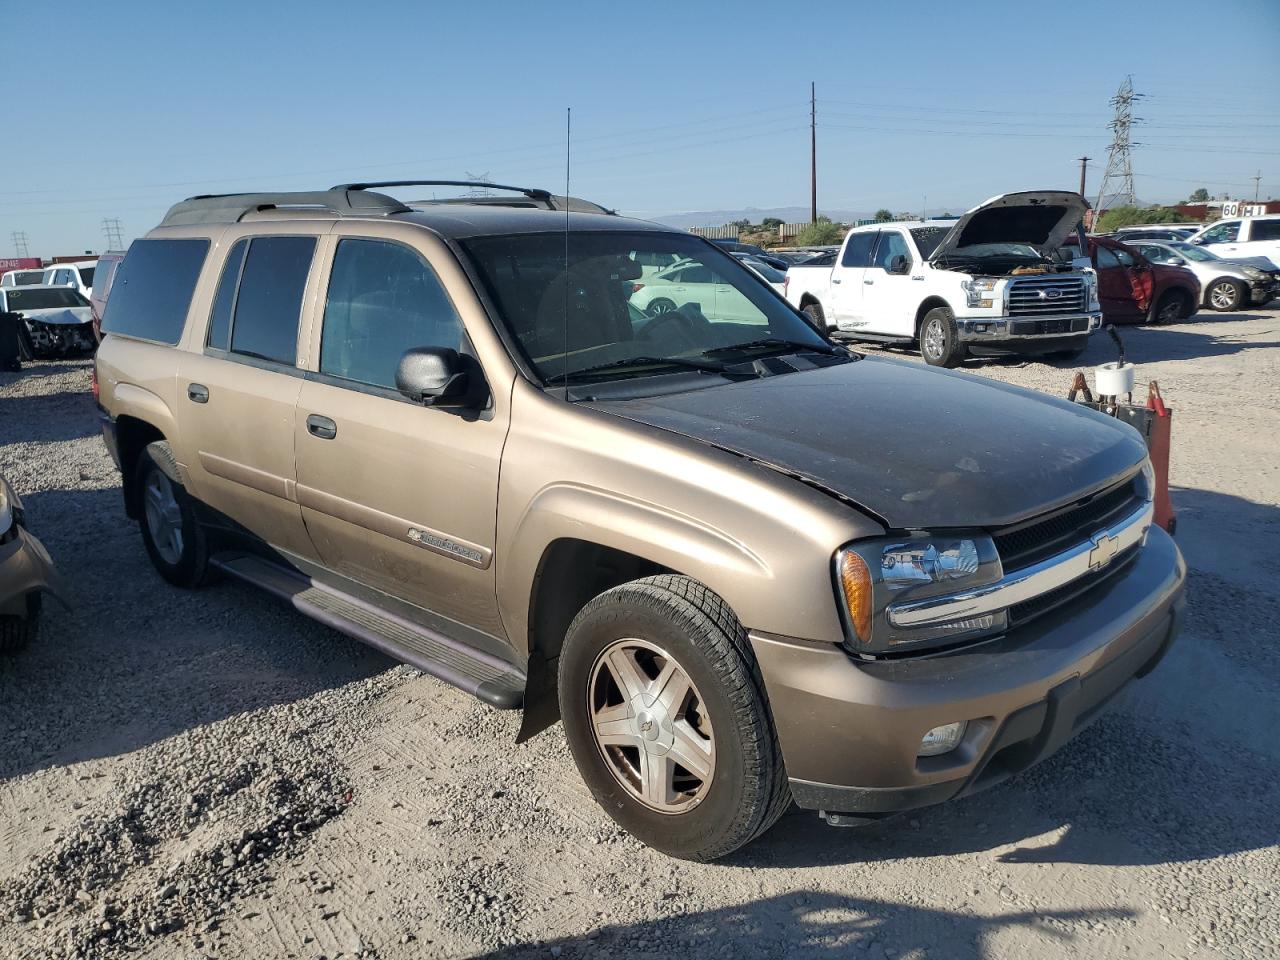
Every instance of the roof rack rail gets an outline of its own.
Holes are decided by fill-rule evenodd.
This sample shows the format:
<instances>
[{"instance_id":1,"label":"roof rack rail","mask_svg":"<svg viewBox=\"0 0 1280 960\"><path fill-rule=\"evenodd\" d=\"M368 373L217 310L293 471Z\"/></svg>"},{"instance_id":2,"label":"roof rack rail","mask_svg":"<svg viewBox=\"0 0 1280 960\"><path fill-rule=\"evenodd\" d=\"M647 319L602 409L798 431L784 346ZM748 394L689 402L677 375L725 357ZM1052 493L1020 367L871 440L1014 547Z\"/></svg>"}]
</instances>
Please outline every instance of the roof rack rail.
<instances>
[{"instance_id":1,"label":"roof rack rail","mask_svg":"<svg viewBox=\"0 0 1280 960\"><path fill-rule=\"evenodd\" d=\"M237 222L249 213L271 209L322 210L341 216L370 216L409 212L410 208L387 195L361 189L339 187L325 191L313 191L208 195L194 196L173 205L162 220L160 226L197 224L213 222Z\"/></svg>"},{"instance_id":2,"label":"roof rack rail","mask_svg":"<svg viewBox=\"0 0 1280 960\"><path fill-rule=\"evenodd\" d=\"M400 180L396 181L362 182L336 185L332 190L361 191L377 188L420 186L448 186L490 189L518 193L550 210L592 213L615 215L616 211L590 201L574 197L557 196L544 189L513 186L481 181L437 180ZM510 206L528 206L524 202L508 198L479 196L411 201L409 205L438 204L468 204Z\"/></svg>"}]
</instances>

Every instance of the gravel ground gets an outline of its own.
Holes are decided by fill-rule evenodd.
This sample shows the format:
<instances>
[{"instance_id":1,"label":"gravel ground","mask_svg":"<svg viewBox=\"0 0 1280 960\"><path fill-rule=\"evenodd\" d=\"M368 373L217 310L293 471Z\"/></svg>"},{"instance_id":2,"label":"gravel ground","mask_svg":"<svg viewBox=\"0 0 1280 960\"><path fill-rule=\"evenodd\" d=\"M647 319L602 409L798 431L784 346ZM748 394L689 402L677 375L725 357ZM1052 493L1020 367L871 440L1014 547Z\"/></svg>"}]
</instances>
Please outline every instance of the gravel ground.
<instances>
[{"instance_id":1,"label":"gravel ground","mask_svg":"<svg viewBox=\"0 0 1280 960\"><path fill-rule=\"evenodd\" d=\"M1170 658L1101 720L1051 760L988 793L863 830L834 830L796 809L762 840L723 863L701 866L668 860L625 837L589 800L558 729L516 748L517 715L497 712L308 620L253 589L225 581L193 594L167 587L150 568L136 530L122 514L117 475L97 436L86 362L43 364L0 377L0 468L25 498L30 520L73 587L73 609L50 608L39 645L0 664L0 957L184 958L345 957L758 957L981 958L1259 957L1279 954L1280 739L1265 733L1280 726L1280 607L1267 558L1280 531L1280 459L1274 451L1280 377L1280 311L1255 311L1124 333L1142 377L1158 377L1175 412L1172 475L1180 541L1191 567L1189 625ZM975 372L1058 394L1066 389L1070 368L986 361ZM1083 363L1113 359L1108 341L1098 338Z\"/></svg>"}]
</instances>

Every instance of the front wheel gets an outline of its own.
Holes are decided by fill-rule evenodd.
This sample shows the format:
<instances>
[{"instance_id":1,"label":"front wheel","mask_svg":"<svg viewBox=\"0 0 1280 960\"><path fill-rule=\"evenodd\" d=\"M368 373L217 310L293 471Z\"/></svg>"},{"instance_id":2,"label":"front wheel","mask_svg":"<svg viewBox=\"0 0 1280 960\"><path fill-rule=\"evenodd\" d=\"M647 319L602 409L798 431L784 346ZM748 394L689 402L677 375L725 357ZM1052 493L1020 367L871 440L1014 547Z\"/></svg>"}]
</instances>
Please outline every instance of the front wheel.
<instances>
[{"instance_id":1,"label":"front wheel","mask_svg":"<svg viewBox=\"0 0 1280 960\"><path fill-rule=\"evenodd\" d=\"M652 301L646 309L647 316L656 317L675 311L676 306L674 302L667 298L660 297Z\"/></svg>"},{"instance_id":2,"label":"front wheel","mask_svg":"<svg viewBox=\"0 0 1280 960\"><path fill-rule=\"evenodd\" d=\"M720 597L688 577L665 575L634 581L606 591L583 608L569 628L559 660L559 698L565 731L579 771L597 801L618 824L646 844L683 860L710 861L734 851L767 830L790 804L790 792L762 680L743 627Z\"/></svg>"},{"instance_id":3,"label":"front wheel","mask_svg":"<svg viewBox=\"0 0 1280 960\"><path fill-rule=\"evenodd\" d=\"M1209 285L1207 299L1208 304L1214 311L1228 312L1238 309L1245 301L1247 294L1247 289L1242 282L1228 278L1221 278L1214 281Z\"/></svg>"},{"instance_id":4,"label":"front wheel","mask_svg":"<svg viewBox=\"0 0 1280 960\"><path fill-rule=\"evenodd\" d=\"M18 652L34 642L39 633L41 612L41 598L38 594L27 597L27 616L0 615L0 654L10 654Z\"/></svg>"},{"instance_id":5,"label":"front wheel","mask_svg":"<svg viewBox=\"0 0 1280 960\"><path fill-rule=\"evenodd\" d=\"M1189 315L1190 311L1188 303L1189 299L1184 293L1178 290L1168 290L1160 298L1152 309L1149 319L1150 323L1159 325L1173 323Z\"/></svg>"},{"instance_id":6,"label":"front wheel","mask_svg":"<svg viewBox=\"0 0 1280 960\"><path fill-rule=\"evenodd\" d=\"M936 307L927 312L921 322L919 334L919 348L927 364L944 367L955 367L966 357L967 351L963 344L959 342L953 313L948 307Z\"/></svg>"},{"instance_id":7,"label":"front wheel","mask_svg":"<svg viewBox=\"0 0 1280 960\"><path fill-rule=\"evenodd\" d=\"M161 440L148 445L139 458L135 478L140 527L145 546L154 566L164 579L177 586L189 588L199 586L208 576L207 547L203 529L199 525L191 499L180 482L178 466L168 443Z\"/></svg>"}]
</instances>

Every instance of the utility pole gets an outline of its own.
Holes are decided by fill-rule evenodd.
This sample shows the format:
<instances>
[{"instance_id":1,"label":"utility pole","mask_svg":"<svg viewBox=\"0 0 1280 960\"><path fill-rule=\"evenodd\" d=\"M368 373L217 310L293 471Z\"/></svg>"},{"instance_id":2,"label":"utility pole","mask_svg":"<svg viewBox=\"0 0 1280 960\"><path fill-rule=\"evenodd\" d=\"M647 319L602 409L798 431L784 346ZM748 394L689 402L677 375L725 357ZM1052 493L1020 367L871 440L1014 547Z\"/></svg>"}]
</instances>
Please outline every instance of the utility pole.
<instances>
[{"instance_id":1,"label":"utility pole","mask_svg":"<svg viewBox=\"0 0 1280 960\"><path fill-rule=\"evenodd\" d=\"M17 231L11 232L11 238L14 245L16 255L21 258L25 258L29 256L28 245L28 239L25 232Z\"/></svg>"},{"instance_id":2,"label":"utility pole","mask_svg":"<svg viewBox=\"0 0 1280 960\"><path fill-rule=\"evenodd\" d=\"M816 223L818 218L817 207L816 162L816 83L811 81L811 219L810 223Z\"/></svg>"},{"instance_id":3,"label":"utility pole","mask_svg":"<svg viewBox=\"0 0 1280 960\"><path fill-rule=\"evenodd\" d=\"M1257 175L1252 178L1255 182L1255 203L1259 200L1260 189L1261 171L1259 170Z\"/></svg>"},{"instance_id":4,"label":"utility pole","mask_svg":"<svg viewBox=\"0 0 1280 960\"><path fill-rule=\"evenodd\" d=\"M103 231L107 241L107 250L112 251L117 251L123 249L123 244L121 223L118 218L105 218L102 222Z\"/></svg>"},{"instance_id":5,"label":"utility pole","mask_svg":"<svg viewBox=\"0 0 1280 960\"><path fill-rule=\"evenodd\" d=\"M1086 185L1086 176L1087 164L1091 157L1083 156L1077 159L1081 162L1080 177L1080 183L1079 192L1082 197L1085 197Z\"/></svg>"},{"instance_id":6,"label":"utility pole","mask_svg":"<svg viewBox=\"0 0 1280 960\"><path fill-rule=\"evenodd\" d=\"M1108 160L1095 207L1098 216L1105 210L1104 201L1110 200L1113 206L1135 206L1137 201L1132 169L1130 150L1134 145L1130 137L1132 125L1142 119L1133 117L1132 110L1133 103L1144 96L1133 92L1132 77L1128 75L1110 102L1115 108L1115 115L1109 126L1113 133L1113 140L1109 148ZM1108 187L1114 187L1109 199L1107 194Z\"/></svg>"}]
</instances>

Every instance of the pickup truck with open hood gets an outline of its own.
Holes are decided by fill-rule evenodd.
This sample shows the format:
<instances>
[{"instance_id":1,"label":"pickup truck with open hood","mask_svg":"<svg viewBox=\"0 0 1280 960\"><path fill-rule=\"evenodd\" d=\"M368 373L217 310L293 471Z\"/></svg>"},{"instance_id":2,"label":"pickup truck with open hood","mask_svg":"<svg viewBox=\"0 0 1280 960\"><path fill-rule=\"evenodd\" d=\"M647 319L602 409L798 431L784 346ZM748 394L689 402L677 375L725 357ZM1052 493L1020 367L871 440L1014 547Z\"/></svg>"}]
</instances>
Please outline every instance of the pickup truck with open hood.
<instances>
[{"instance_id":1,"label":"pickup truck with open hood","mask_svg":"<svg viewBox=\"0 0 1280 960\"><path fill-rule=\"evenodd\" d=\"M1102 321L1095 273L1085 260L1063 262L1053 254L1078 230L1088 205L1080 195L1064 191L1033 191L1000 195L986 201L953 221L913 221L865 225L850 230L833 266L792 266L787 273L785 297L820 329L854 338L918 347L928 364L953 367L967 356L1012 353L1077 355Z\"/></svg>"}]
</instances>

